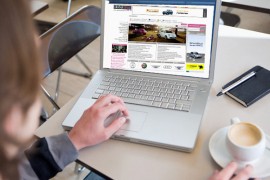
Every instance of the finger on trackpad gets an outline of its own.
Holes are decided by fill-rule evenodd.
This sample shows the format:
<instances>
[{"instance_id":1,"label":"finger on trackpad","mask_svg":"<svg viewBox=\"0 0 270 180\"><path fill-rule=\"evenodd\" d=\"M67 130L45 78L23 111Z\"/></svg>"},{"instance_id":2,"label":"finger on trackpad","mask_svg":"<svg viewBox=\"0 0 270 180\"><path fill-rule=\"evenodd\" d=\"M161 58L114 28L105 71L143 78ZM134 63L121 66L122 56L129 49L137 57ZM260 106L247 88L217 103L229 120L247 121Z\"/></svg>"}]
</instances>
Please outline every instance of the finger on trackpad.
<instances>
[{"instance_id":1,"label":"finger on trackpad","mask_svg":"<svg viewBox=\"0 0 270 180\"><path fill-rule=\"evenodd\" d=\"M126 117L127 119L126 123L119 129L129 131L133 131L137 132L140 131L143 126L145 120L147 116L147 114L146 112L142 112L138 111L129 110L129 117ZM105 120L104 125L106 127L108 127L112 122L113 121L118 118L124 115L122 113L121 111L117 111L116 113L112 114Z\"/></svg>"},{"instance_id":2,"label":"finger on trackpad","mask_svg":"<svg viewBox=\"0 0 270 180\"><path fill-rule=\"evenodd\" d=\"M142 129L145 119L146 121L147 114L146 112L142 112L138 111L129 110L129 116L125 124L120 128L121 130L132 131L138 132L139 131Z\"/></svg>"}]
</instances>

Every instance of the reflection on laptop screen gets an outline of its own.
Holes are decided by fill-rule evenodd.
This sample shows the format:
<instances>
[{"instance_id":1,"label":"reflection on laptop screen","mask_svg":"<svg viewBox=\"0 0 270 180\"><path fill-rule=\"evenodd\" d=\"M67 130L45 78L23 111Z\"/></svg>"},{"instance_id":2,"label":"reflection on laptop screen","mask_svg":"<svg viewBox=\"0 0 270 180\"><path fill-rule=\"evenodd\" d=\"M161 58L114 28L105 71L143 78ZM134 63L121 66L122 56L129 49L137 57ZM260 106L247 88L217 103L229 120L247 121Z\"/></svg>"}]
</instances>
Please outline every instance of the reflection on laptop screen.
<instances>
[{"instance_id":1,"label":"reflection on laptop screen","mask_svg":"<svg viewBox=\"0 0 270 180\"><path fill-rule=\"evenodd\" d=\"M148 72L206 78L209 78L209 73L211 54L211 47L213 31L214 12L215 0L184 0L180 1L160 0L150 0L146 1L138 0L107 0L105 3L105 9L103 53L103 68L117 69Z\"/></svg>"}]
</instances>

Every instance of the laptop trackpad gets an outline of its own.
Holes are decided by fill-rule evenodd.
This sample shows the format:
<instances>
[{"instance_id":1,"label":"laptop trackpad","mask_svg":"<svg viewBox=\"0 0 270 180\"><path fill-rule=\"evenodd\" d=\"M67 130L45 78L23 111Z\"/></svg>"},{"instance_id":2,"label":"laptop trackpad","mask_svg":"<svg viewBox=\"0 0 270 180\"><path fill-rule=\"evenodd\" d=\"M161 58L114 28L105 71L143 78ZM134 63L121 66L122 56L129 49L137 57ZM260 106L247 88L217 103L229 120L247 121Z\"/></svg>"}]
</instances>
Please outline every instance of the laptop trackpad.
<instances>
[{"instance_id":1,"label":"laptop trackpad","mask_svg":"<svg viewBox=\"0 0 270 180\"><path fill-rule=\"evenodd\" d=\"M145 119L146 121L147 113L145 112L129 110L129 116L126 122L126 123L119 129L129 131L138 132L142 129ZM121 116L123 116L123 114L119 111L109 116L105 121L105 127L106 127L113 122L112 121Z\"/></svg>"}]
</instances>

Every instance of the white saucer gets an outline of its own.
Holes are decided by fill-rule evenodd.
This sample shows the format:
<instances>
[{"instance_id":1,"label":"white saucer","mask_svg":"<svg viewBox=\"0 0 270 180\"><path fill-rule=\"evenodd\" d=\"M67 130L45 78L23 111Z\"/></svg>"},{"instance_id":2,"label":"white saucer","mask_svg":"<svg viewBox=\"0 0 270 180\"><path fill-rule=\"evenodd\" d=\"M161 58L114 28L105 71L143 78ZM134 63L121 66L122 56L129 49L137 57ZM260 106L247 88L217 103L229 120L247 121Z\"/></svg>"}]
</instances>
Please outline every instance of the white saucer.
<instances>
[{"instance_id":1,"label":"white saucer","mask_svg":"<svg viewBox=\"0 0 270 180\"><path fill-rule=\"evenodd\" d=\"M229 163L233 160L232 156L230 155L226 146L225 139L226 141L226 135L228 127L227 127L220 129L214 133L210 139L209 144L209 146L210 154L217 164L224 168ZM270 150L266 149L264 154L263 157L258 160L254 163L251 164L254 168L252 175L252 177L260 178L264 178L270 176Z\"/></svg>"}]
</instances>

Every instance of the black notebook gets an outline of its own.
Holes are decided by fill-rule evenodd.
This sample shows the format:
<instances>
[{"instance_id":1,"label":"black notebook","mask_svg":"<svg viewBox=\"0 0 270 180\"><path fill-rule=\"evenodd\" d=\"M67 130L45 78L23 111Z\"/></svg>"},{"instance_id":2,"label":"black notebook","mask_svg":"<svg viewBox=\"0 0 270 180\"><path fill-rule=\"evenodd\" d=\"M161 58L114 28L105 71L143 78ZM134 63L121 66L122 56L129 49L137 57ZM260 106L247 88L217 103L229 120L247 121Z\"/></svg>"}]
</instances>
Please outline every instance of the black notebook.
<instances>
[{"instance_id":1,"label":"black notebook","mask_svg":"<svg viewBox=\"0 0 270 180\"><path fill-rule=\"evenodd\" d=\"M223 85L223 89L224 89L232 84L245 76L253 71L256 73L254 76L239 85L227 92L226 93L227 95L243 105L243 106L247 107L249 106L270 92L270 71L260 66L256 66L254 67L235 79L230 82L224 86Z\"/></svg>"}]
</instances>

